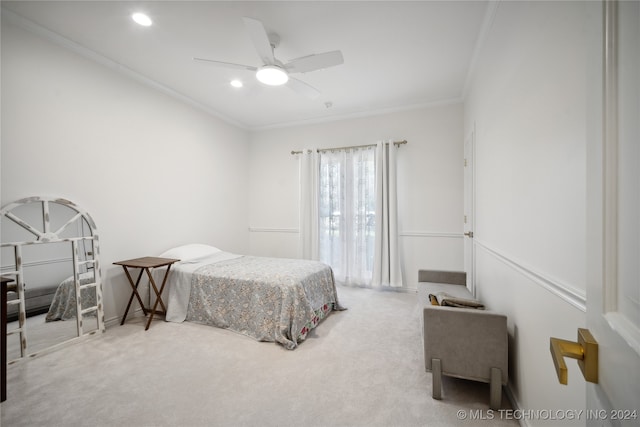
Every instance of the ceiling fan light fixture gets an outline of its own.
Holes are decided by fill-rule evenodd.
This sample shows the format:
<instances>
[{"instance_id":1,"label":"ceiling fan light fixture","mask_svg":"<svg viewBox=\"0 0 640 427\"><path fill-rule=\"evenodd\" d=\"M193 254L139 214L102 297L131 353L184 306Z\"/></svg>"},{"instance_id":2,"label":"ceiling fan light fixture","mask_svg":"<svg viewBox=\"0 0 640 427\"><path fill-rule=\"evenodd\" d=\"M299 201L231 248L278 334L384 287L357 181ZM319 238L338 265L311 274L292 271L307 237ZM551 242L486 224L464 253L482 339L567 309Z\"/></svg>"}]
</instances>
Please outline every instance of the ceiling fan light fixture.
<instances>
[{"instance_id":1,"label":"ceiling fan light fixture","mask_svg":"<svg viewBox=\"0 0 640 427\"><path fill-rule=\"evenodd\" d=\"M143 13L138 12L131 15L132 19L137 23L142 26L143 26L147 27L152 25L152 22L151 18L147 15Z\"/></svg>"},{"instance_id":2,"label":"ceiling fan light fixture","mask_svg":"<svg viewBox=\"0 0 640 427\"><path fill-rule=\"evenodd\" d=\"M280 67L272 65L267 65L258 69L256 73L256 78L262 83L272 86L277 86L285 84L289 79L288 75L286 71Z\"/></svg>"}]
</instances>

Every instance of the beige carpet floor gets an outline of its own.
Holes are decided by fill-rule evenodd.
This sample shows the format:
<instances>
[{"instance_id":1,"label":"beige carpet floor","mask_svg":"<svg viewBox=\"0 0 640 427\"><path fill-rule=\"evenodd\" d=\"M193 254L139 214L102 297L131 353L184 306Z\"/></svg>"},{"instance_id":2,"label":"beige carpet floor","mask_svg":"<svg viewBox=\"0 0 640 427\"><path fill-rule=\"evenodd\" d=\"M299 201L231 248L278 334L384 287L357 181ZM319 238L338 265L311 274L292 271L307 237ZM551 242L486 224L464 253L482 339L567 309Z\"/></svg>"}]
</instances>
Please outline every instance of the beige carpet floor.
<instances>
[{"instance_id":1,"label":"beige carpet floor","mask_svg":"<svg viewBox=\"0 0 640 427\"><path fill-rule=\"evenodd\" d=\"M155 320L148 331L144 331L142 317L130 319L124 326L115 326L94 338L8 368L8 399L1 406L2 426L300 426L515 426L518 422L499 418L497 412L488 420L488 384L448 378L443 381L443 401L431 399L431 374L424 371L420 334L420 311L415 293L385 292L339 287L340 302L349 310L331 313L295 351L287 351L277 344L258 342L230 331L192 323L178 324ZM508 400L503 396L503 408L510 408Z\"/></svg>"}]
</instances>

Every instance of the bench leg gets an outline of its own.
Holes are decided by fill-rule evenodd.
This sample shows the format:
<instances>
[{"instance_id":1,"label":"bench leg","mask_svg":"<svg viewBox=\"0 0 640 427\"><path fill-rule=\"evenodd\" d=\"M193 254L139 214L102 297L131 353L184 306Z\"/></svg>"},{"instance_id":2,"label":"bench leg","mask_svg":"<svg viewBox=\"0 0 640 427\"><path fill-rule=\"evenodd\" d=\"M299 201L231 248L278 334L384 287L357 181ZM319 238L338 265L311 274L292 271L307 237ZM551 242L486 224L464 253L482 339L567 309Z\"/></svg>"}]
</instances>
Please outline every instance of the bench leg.
<instances>
[{"instance_id":1,"label":"bench leg","mask_svg":"<svg viewBox=\"0 0 640 427\"><path fill-rule=\"evenodd\" d=\"M441 399L442 381L442 376L441 359L432 359L432 398L439 400Z\"/></svg>"},{"instance_id":2,"label":"bench leg","mask_svg":"<svg viewBox=\"0 0 640 427\"><path fill-rule=\"evenodd\" d=\"M490 408L496 410L501 409L502 393L502 374L500 368L491 368L490 389Z\"/></svg>"}]
</instances>

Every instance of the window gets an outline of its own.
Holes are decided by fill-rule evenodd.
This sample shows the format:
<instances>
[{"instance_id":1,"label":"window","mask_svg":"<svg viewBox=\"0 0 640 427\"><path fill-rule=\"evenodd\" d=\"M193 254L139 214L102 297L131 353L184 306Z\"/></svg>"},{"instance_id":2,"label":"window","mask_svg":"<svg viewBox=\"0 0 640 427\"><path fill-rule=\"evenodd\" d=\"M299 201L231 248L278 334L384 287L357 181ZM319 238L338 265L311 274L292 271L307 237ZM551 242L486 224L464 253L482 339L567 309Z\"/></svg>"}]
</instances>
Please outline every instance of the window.
<instances>
[{"instance_id":1,"label":"window","mask_svg":"<svg viewBox=\"0 0 640 427\"><path fill-rule=\"evenodd\" d=\"M376 223L376 147L364 147L341 150L322 151L320 156L319 196L318 215L319 224L318 235L320 260L332 266L336 280L343 283L358 285L371 285L374 266Z\"/></svg>"},{"instance_id":2,"label":"window","mask_svg":"<svg viewBox=\"0 0 640 427\"><path fill-rule=\"evenodd\" d=\"M342 284L372 287L402 287L403 283L398 245L396 178L396 147L407 142L381 141L375 144L335 149L307 149L293 154L300 154L300 253L302 258L322 261L332 267L336 281Z\"/></svg>"}]
</instances>

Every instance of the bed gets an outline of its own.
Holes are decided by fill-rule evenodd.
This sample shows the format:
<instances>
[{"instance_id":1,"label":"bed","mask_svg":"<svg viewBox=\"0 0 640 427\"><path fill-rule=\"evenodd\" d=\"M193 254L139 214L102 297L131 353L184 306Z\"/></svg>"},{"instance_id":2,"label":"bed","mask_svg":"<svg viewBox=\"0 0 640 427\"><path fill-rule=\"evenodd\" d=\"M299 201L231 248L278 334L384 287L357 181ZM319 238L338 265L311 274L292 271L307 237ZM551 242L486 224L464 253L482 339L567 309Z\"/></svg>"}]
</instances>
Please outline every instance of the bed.
<instances>
[{"instance_id":1,"label":"bed","mask_svg":"<svg viewBox=\"0 0 640 427\"><path fill-rule=\"evenodd\" d=\"M163 297L167 307L166 320L173 322L188 321L228 329L261 341L275 342L290 350L295 349L320 322L333 311L344 309L339 303L332 270L328 265L316 261L248 256L229 253L208 245L192 244L171 249L163 253L162 257L182 260L172 266ZM154 280L159 284L164 272L160 269L154 272Z\"/></svg>"},{"instance_id":2,"label":"bed","mask_svg":"<svg viewBox=\"0 0 640 427\"><path fill-rule=\"evenodd\" d=\"M74 277L70 276L59 284L54 295L45 319L46 322L75 319L77 311L76 304ZM94 288L81 289L81 308L85 309L96 305L96 294ZM93 271L79 274L80 285L84 285L95 281ZM95 316L95 311L84 315L91 315Z\"/></svg>"}]
</instances>

